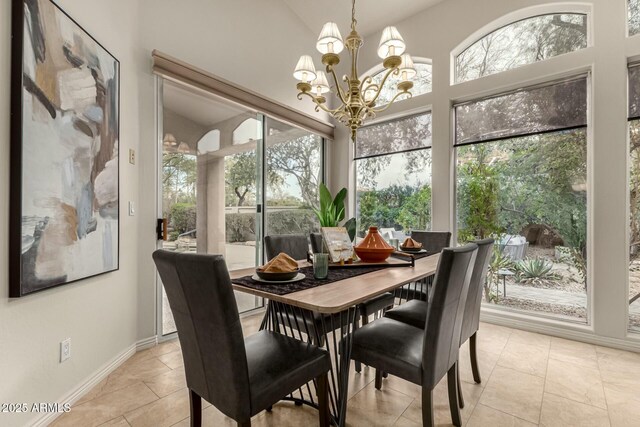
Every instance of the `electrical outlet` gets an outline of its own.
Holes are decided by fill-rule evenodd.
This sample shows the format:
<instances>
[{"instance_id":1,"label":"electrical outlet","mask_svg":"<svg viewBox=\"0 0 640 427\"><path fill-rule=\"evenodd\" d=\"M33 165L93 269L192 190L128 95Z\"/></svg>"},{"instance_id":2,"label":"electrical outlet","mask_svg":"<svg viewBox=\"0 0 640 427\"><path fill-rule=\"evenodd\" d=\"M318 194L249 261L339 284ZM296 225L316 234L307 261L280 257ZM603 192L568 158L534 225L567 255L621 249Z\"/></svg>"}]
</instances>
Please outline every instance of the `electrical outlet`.
<instances>
[{"instance_id":1,"label":"electrical outlet","mask_svg":"<svg viewBox=\"0 0 640 427\"><path fill-rule=\"evenodd\" d=\"M133 165L135 164L135 150L131 149L129 149L129 163Z\"/></svg>"},{"instance_id":2,"label":"electrical outlet","mask_svg":"<svg viewBox=\"0 0 640 427\"><path fill-rule=\"evenodd\" d=\"M67 338L60 343L60 363L64 362L65 361L71 357L71 339Z\"/></svg>"}]
</instances>

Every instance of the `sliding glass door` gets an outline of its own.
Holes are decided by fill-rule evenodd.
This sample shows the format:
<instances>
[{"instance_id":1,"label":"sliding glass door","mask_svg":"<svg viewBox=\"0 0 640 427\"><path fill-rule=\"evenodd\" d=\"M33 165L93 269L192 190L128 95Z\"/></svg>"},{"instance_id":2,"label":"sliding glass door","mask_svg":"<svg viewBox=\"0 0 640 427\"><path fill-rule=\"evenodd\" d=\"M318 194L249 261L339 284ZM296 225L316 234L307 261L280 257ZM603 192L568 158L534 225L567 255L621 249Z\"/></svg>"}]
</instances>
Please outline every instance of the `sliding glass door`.
<instances>
[{"instance_id":1,"label":"sliding glass door","mask_svg":"<svg viewBox=\"0 0 640 427\"><path fill-rule=\"evenodd\" d=\"M318 185L323 179L323 138L289 124L269 118L212 95L162 79L159 85L160 99L159 132L161 136L159 217L163 221L164 229L158 247L174 251L223 254L230 271L260 265L264 260L262 245L264 234L307 234L320 229L312 209L318 206ZM175 326L164 290L158 277L160 290L159 307L159 329L162 336L175 332ZM236 297L240 313L259 308L263 303L260 299L237 292Z\"/></svg>"},{"instance_id":2,"label":"sliding glass door","mask_svg":"<svg viewBox=\"0 0 640 427\"><path fill-rule=\"evenodd\" d=\"M165 231L159 247L174 251L224 255L229 271L258 265L261 261L262 223L262 199L263 117L255 112L241 108L236 105L175 83L164 81L162 85L161 168L161 217L164 222ZM160 286L162 298L160 302L160 329L162 335L172 334L176 330L163 286ZM246 294L236 293L239 312L247 312L262 305L261 300Z\"/></svg>"}]
</instances>

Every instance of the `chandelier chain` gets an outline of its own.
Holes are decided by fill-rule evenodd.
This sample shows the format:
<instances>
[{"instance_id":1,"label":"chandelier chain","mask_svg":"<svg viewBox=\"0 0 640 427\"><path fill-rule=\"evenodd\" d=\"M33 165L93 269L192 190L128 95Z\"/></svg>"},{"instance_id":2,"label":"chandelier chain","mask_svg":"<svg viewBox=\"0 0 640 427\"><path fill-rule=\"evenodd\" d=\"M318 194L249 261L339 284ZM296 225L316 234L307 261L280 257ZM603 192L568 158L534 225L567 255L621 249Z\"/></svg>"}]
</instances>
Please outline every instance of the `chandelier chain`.
<instances>
[{"instance_id":1,"label":"chandelier chain","mask_svg":"<svg viewBox=\"0 0 640 427\"><path fill-rule=\"evenodd\" d=\"M357 21L355 17L355 0L352 0L352 19L351 28L354 32L356 27Z\"/></svg>"}]
</instances>

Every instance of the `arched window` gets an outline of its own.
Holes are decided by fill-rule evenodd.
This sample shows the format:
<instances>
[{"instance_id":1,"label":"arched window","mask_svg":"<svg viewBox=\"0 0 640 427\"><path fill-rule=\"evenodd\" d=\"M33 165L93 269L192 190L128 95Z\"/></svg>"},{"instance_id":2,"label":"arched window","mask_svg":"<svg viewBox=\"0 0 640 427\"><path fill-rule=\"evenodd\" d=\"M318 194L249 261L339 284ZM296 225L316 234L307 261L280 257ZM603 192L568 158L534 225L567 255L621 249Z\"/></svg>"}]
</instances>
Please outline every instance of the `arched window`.
<instances>
[{"instance_id":1,"label":"arched window","mask_svg":"<svg viewBox=\"0 0 640 427\"><path fill-rule=\"evenodd\" d=\"M513 69L556 56L586 48L588 43L587 24L587 15L582 13L557 13L536 16L517 21L502 27L486 35L473 43L455 57L455 83L473 80L485 76Z\"/></svg>"},{"instance_id":2,"label":"arched window","mask_svg":"<svg viewBox=\"0 0 640 427\"><path fill-rule=\"evenodd\" d=\"M412 79L414 86L411 91L413 97L428 93L432 91L432 65L424 60L420 62L420 59L414 59L414 65L418 74ZM400 80L398 77L392 75L387 80L376 102L377 107L388 104L397 92L397 85ZM384 69L377 72L372 75L372 83L380 84L387 70ZM406 99L404 98L399 98L399 100Z\"/></svg>"},{"instance_id":3,"label":"arched window","mask_svg":"<svg viewBox=\"0 0 640 427\"><path fill-rule=\"evenodd\" d=\"M201 155L220 150L220 132L218 129L214 129L205 134L197 143L197 151L198 155Z\"/></svg>"},{"instance_id":4,"label":"arched window","mask_svg":"<svg viewBox=\"0 0 640 427\"><path fill-rule=\"evenodd\" d=\"M262 138L262 123L255 118L248 118L241 123L233 132L232 141L233 145L239 145L254 141Z\"/></svg>"}]
</instances>

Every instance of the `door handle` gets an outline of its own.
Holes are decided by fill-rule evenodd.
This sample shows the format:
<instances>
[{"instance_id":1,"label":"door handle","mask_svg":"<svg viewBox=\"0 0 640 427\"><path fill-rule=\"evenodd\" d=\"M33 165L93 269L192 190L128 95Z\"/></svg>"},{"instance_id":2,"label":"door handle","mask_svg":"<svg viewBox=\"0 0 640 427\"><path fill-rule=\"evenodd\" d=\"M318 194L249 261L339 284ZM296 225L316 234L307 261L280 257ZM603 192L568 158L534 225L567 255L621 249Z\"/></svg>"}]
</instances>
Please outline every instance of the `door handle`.
<instances>
[{"instance_id":1,"label":"door handle","mask_svg":"<svg viewBox=\"0 0 640 427\"><path fill-rule=\"evenodd\" d=\"M168 236L167 228L167 218L158 218L157 221L156 228L157 240L162 240L166 241Z\"/></svg>"}]
</instances>

